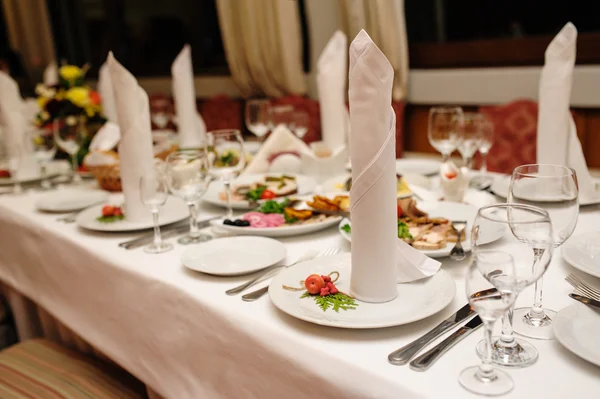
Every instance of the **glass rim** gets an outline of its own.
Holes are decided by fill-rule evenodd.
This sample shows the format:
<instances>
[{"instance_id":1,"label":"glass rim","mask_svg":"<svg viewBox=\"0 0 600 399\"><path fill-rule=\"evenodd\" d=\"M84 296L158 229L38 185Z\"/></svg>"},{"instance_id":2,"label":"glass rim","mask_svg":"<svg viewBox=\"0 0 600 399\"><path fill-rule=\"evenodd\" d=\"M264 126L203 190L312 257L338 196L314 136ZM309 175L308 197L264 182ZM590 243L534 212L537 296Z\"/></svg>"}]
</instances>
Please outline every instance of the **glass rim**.
<instances>
[{"instance_id":1,"label":"glass rim","mask_svg":"<svg viewBox=\"0 0 600 399\"><path fill-rule=\"evenodd\" d=\"M230 129L217 129L205 132L207 133L205 134L217 135L236 134L241 134L241 133L240 129L228 128Z\"/></svg>"},{"instance_id":2,"label":"glass rim","mask_svg":"<svg viewBox=\"0 0 600 399\"><path fill-rule=\"evenodd\" d=\"M530 205L525 204L513 203L501 203L484 206L480 208L477 212L476 216L491 222L500 223L509 223L513 225L520 224L526 224L538 222L551 222L551 220L548 212L542 208ZM523 210L531 211L537 213L541 218L540 220L516 221L510 221L489 216L494 214L491 211L489 215L482 213L485 211L493 208L504 209L513 208Z\"/></svg>"},{"instance_id":3,"label":"glass rim","mask_svg":"<svg viewBox=\"0 0 600 399\"><path fill-rule=\"evenodd\" d=\"M182 158L186 155L191 156L192 154L196 154L202 157L206 157L208 152L205 148L202 147L198 148L190 148L178 149L174 151L167 156L164 162L168 162L170 160L181 156Z\"/></svg>"},{"instance_id":4,"label":"glass rim","mask_svg":"<svg viewBox=\"0 0 600 399\"><path fill-rule=\"evenodd\" d=\"M512 175L517 175L525 177L538 178L546 178L569 177L577 175L574 169L563 165L551 164L526 164L518 166L513 170ZM538 172L534 173L528 172L521 172L520 169L524 169L530 167L535 167L533 166L541 167L550 167L565 171L563 175L554 175L546 174Z\"/></svg>"}]
</instances>

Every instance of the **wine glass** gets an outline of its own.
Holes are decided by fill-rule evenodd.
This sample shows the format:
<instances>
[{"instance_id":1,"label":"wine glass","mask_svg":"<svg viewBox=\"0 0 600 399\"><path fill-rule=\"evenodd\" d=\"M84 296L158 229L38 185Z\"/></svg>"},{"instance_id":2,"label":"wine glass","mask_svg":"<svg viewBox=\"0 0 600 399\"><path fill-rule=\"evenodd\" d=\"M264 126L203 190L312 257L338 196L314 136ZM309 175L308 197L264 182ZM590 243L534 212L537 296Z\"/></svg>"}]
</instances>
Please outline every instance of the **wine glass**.
<instances>
[{"instance_id":1,"label":"wine glass","mask_svg":"<svg viewBox=\"0 0 600 399\"><path fill-rule=\"evenodd\" d=\"M22 193L23 189L20 181L17 177L17 175L19 164L19 159L18 154L20 150L19 148L9 148L9 144L7 140L2 140L0 143L0 169L4 170L8 170L11 179L13 183L13 189L12 194L18 195Z\"/></svg>"},{"instance_id":2,"label":"wine glass","mask_svg":"<svg viewBox=\"0 0 600 399\"><path fill-rule=\"evenodd\" d=\"M478 148L480 140L483 123L485 120L483 114L468 112L464 114L464 127L461 132L461 139L458 146L458 150L463 158L464 166L470 169L472 166L472 160Z\"/></svg>"},{"instance_id":3,"label":"wine glass","mask_svg":"<svg viewBox=\"0 0 600 399\"><path fill-rule=\"evenodd\" d=\"M286 128L290 129L292 121L292 114L294 110L293 106L289 105L278 105L270 107L270 129L272 130L276 127L283 124Z\"/></svg>"},{"instance_id":4,"label":"wine glass","mask_svg":"<svg viewBox=\"0 0 600 399\"><path fill-rule=\"evenodd\" d=\"M448 160L451 154L459 145L461 141L461 137L464 126L464 117L462 108L458 107L434 107L429 110L428 131L428 138L431 145L442 154L444 163Z\"/></svg>"},{"instance_id":5,"label":"wine glass","mask_svg":"<svg viewBox=\"0 0 600 399\"><path fill-rule=\"evenodd\" d=\"M40 185L42 190L47 190L53 188L47 177L47 165L54 157L57 150L55 141L52 133L44 130L37 129L26 133L25 138L25 145L29 148L33 149L34 158L40 166L41 176L41 181Z\"/></svg>"},{"instance_id":6,"label":"wine glass","mask_svg":"<svg viewBox=\"0 0 600 399\"><path fill-rule=\"evenodd\" d=\"M197 226L198 212L198 203L209 187L210 180L207 174L208 159L206 150L190 149L177 151L169 155L166 160L166 168L165 173L170 190L175 195L183 199L189 207L190 217L190 230L188 234L178 239L178 243L183 245L203 242L212 239L211 235L201 234Z\"/></svg>"},{"instance_id":7,"label":"wine glass","mask_svg":"<svg viewBox=\"0 0 600 399\"><path fill-rule=\"evenodd\" d=\"M263 99L253 99L246 102L245 111L245 122L247 127L254 135L258 137L260 141L263 141L266 135L269 131L270 109L270 101Z\"/></svg>"},{"instance_id":8,"label":"wine glass","mask_svg":"<svg viewBox=\"0 0 600 399\"><path fill-rule=\"evenodd\" d=\"M82 181L81 176L77 173L78 169L78 162L77 155L82 146L87 134L84 125L83 117L74 125L66 125L65 122L55 119L53 123L53 133L56 144L71 157L72 169L73 177L71 182L75 185L80 185Z\"/></svg>"},{"instance_id":9,"label":"wine glass","mask_svg":"<svg viewBox=\"0 0 600 399\"><path fill-rule=\"evenodd\" d=\"M492 396L504 394L512 390L514 386L512 379L506 372L495 369L492 364L492 333L494 324L514 303L516 297L514 290L517 280L514 258L511 254L498 250L482 250L473 255L473 261L467 271L465 282L466 293L469 303L481 319L484 327L485 348L486 352L479 366L472 366L465 369L459 374L459 383L466 389L477 394Z\"/></svg>"},{"instance_id":10,"label":"wine glass","mask_svg":"<svg viewBox=\"0 0 600 399\"><path fill-rule=\"evenodd\" d=\"M297 137L301 139L305 136L308 131L309 125L309 116L307 112L301 111L294 111L292 114L292 119L291 128Z\"/></svg>"},{"instance_id":11,"label":"wine glass","mask_svg":"<svg viewBox=\"0 0 600 399\"><path fill-rule=\"evenodd\" d=\"M225 190L227 209L227 219L233 219L233 210L231 204L231 181L244 169L246 161L245 160L244 144L242 136L238 129L224 129L212 131L207 133L207 143L210 152L209 161L209 171L210 175L223 182Z\"/></svg>"},{"instance_id":12,"label":"wine glass","mask_svg":"<svg viewBox=\"0 0 600 399\"><path fill-rule=\"evenodd\" d=\"M514 255L515 283L511 290L515 298L527 287L539 280L546 270L551 260L553 251L553 233L552 224L548 212L540 208L530 205L513 203L492 205L481 208L478 212L472 228L471 237L473 255L477 258L478 254L488 251L500 251ZM538 353L535 347L528 342L515 338L512 330L513 306L511 306L503 317L501 335L494 339L491 359L494 363L511 367L524 367L533 363L538 359ZM487 345L482 340L477 347L477 352L482 357L487 355ZM498 288L497 282L490 281Z\"/></svg>"},{"instance_id":13,"label":"wine glass","mask_svg":"<svg viewBox=\"0 0 600 399\"><path fill-rule=\"evenodd\" d=\"M144 252L155 254L166 252L173 249L173 245L162 241L159 224L159 209L166 203L168 196L168 189L165 181L156 174L149 175L143 176L140 179L140 197L142 202L151 212L153 217L154 231L154 238L153 243L144 248Z\"/></svg>"},{"instance_id":14,"label":"wine glass","mask_svg":"<svg viewBox=\"0 0 600 399\"><path fill-rule=\"evenodd\" d=\"M578 185L576 173L573 169L558 165L545 165L534 164L520 166L514 169L511 179L508 202L530 204L544 209L549 213L553 228L555 248L561 246L572 234L576 226L579 212L578 193ZM532 308L520 308L515 310L514 315L513 327L516 332L527 337L541 339L553 339L552 318L556 316L556 311L542 308L542 290L543 280L539 279L535 286L534 302Z\"/></svg>"}]
</instances>

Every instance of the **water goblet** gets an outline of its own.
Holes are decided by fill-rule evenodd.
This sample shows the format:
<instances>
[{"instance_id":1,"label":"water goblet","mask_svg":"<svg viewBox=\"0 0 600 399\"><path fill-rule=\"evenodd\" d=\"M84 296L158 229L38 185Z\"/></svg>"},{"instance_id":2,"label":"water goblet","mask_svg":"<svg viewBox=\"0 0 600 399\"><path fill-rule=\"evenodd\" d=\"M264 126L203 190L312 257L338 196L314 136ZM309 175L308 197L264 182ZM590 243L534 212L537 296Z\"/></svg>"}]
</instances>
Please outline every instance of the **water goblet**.
<instances>
[{"instance_id":1,"label":"water goblet","mask_svg":"<svg viewBox=\"0 0 600 399\"><path fill-rule=\"evenodd\" d=\"M25 135L26 146L33 148L34 160L40 165L41 181L40 185L42 190L48 190L53 187L47 177L47 165L54 157L57 150L55 141L52 133L44 130L33 130Z\"/></svg>"},{"instance_id":2,"label":"water goblet","mask_svg":"<svg viewBox=\"0 0 600 399\"><path fill-rule=\"evenodd\" d=\"M309 125L309 116L307 112L301 111L294 111L292 114L292 120L291 127L296 136L301 139L305 136L308 131Z\"/></svg>"},{"instance_id":3,"label":"water goblet","mask_svg":"<svg viewBox=\"0 0 600 399\"><path fill-rule=\"evenodd\" d=\"M466 112L464 115L464 127L461 132L461 138L458 149L463 159L464 166L470 169L472 166L472 160L478 148L485 119L483 115L478 113Z\"/></svg>"},{"instance_id":4,"label":"water goblet","mask_svg":"<svg viewBox=\"0 0 600 399\"><path fill-rule=\"evenodd\" d=\"M251 99L246 102L245 111L245 122L248 129L261 141L263 141L270 129L269 124L270 103L269 100L263 99Z\"/></svg>"},{"instance_id":5,"label":"water goblet","mask_svg":"<svg viewBox=\"0 0 600 399\"><path fill-rule=\"evenodd\" d=\"M429 110L428 129L428 140L433 147L442 154L444 163L448 160L451 154L460 145L462 134L464 127L464 116L462 108L458 107L434 107Z\"/></svg>"},{"instance_id":6,"label":"water goblet","mask_svg":"<svg viewBox=\"0 0 600 399\"><path fill-rule=\"evenodd\" d=\"M75 185L81 185L82 180L78 173L78 162L77 155L82 146L84 141L87 136L87 132L85 128L84 118L82 116L78 121L75 117L71 116L66 118L64 122L57 119L53 121L53 133L56 144L71 157L72 169L72 183ZM75 119L75 123L69 123L71 118Z\"/></svg>"}]
</instances>

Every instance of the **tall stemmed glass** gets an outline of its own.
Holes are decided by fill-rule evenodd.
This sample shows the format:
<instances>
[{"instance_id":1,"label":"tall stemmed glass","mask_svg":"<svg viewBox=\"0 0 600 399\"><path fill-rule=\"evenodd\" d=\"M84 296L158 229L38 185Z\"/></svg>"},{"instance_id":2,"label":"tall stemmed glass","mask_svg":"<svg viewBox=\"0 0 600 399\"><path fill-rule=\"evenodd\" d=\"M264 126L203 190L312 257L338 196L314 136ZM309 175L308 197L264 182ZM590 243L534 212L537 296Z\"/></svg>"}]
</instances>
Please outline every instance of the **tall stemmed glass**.
<instances>
[{"instance_id":1,"label":"tall stemmed glass","mask_svg":"<svg viewBox=\"0 0 600 399\"><path fill-rule=\"evenodd\" d=\"M487 174L487 156L494 142L494 127L493 123L484 117L481 127L478 143L478 150L481 155L482 163L479 172L479 174L472 179L472 183L481 188L484 188L488 186L492 183L493 178Z\"/></svg>"},{"instance_id":2,"label":"tall stemmed glass","mask_svg":"<svg viewBox=\"0 0 600 399\"><path fill-rule=\"evenodd\" d=\"M71 157L72 171L73 177L71 182L75 185L80 185L82 181L81 176L77 173L78 169L78 162L77 155L82 146L87 134L83 120L78 121L78 123L72 126L63 126L63 122L57 119L53 123L53 132L55 141L57 145Z\"/></svg>"},{"instance_id":3,"label":"tall stemmed glass","mask_svg":"<svg viewBox=\"0 0 600 399\"><path fill-rule=\"evenodd\" d=\"M520 166L514 169L511 179L508 202L529 204L545 209L549 214L552 222L554 235L554 248L559 247L571 236L576 226L579 212L577 175L574 170L565 166L532 164ZM534 302L532 308L520 308L515 310L513 325L515 332L528 337L540 339L553 339L552 319L557 313L553 310L544 309L542 304L543 288L543 280L539 279L535 286Z\"/></svg>"},{"instance_id":4,"label":"tall stemmed glass","mask_svg":"<svg viewBox=\"0 0 600 399\"><path fill-rule=\"evenodd\" d=\"M164 242L161 237L159 223L159 210L166 203L168 196L168 188L165 181L160 178L158 174L151 174L153 175L142 176L140 179L140 195L142 203L151 211L153 217L154 231L154 238L153 243L144 248L145 252L154 254L166 252L173 249L173 245L169 243Z\"/></svg>"},{"instance_id":5,"label":"tall stemmed glass","mask_svg":"<svg viewBox=\"0 0 600 399\"><path fill-rule=\"evenodd\" d=\"M47 177L47 165L54 157L57 150L55 141L52 133L44 130L37 130L37 129L26 133L25 138L26 146L32 148L35 160L40 165L41 177L41 181L40 185L42 190L48 190L53 187Z\"/></svg>"},{"instance_id":6,"label":"tall stemmed glass","mask_svg":"<svg viewBox=\"0 0 600 399\"><path fill-rule=\"evenodd\" d=\"M444 163L448 160L451 154L459 145L461 141L462 131L464 127L464 116L462 108L458 107L434 107L429 110L428 131L428 138L431 145L442 154Z\"/></svg>"},{"instance_id":7,"label":"tall stemmed glass","mask_svg":"<svg viewBox=\"0 0 600 399\"><path fill-rule=\"evenodd\" d=\"M468 113L464 113L464 127L461 132L462 133L460 142L458 146L458 150L462 156L464 165L470 169L472 166L472 160L478 148L483 126L485 119L483 115L478 113L466 112Z\"/></svg>"},{"instance_id":8,"label":"tall stemmed glass","mask_svg":"<svg viewBox=\"0 0 600 399\"><path fill-rule=\"evenodd\" d=\"M270 107L270 126L271 130L280 125L283 125L289 129L291 129L292 121L292 116L295 108L291 105L276 105Z\"/></svg>"},{"instance_id":9,"label":"tall stemmed glass","mask_svg":"<svg viewBox=\"0 0 600 399\"><path fill-rule=\"evenodd\" d=\"M270 121L270 104L269 100L263 99L251 99L246 102L245 111L245 122L248 129L262 142L266 136L270 129L269 125Z\"/></svg>"},{"instance_id":10,"label":"tall stemmed glass","mask_svg":"<svg viewBox=\"0 0 600 399\"><path fill-rule=\"evenodd\" d=\"M294 111L292 114L292 122L291 127L296 136L301 139L305 136L308 131L310 119L308 113L303 111Z\"/></svg>"},{"instance_id":11,"label":"tall stemmed glass","mask_svg":"<svg viewBox=\"0 0 600 399\"><path fill-rule=\"evenodd\" d=\"M553 251L553 235L552 224L548 212L540 208L523 204L498 204L481 208L476 216L472 230L471 237L473 252L476 259L478 255L487 251L500 251L513 255L515 271L514 286L509 289L516 298L524 289L539 280L546 270L551 260ZM512 367L524 367L533 363L538 359L538 353L535 347L526 341L515 339L511 325L513 316L513 306L511 306L503 317L501 335L494 339L491 360L496 364ZM477 352L483 357L487 355L487 345L482 340L477 347ZM498 281L489 281L499 289Z\"/></svg>"},{"instance_id":12,"label":"tall stemmed glass","mask_svg":"<svg viewBox=\"0 0 600 399\"><path fill-rule=\"evenodd\" d=\"M210 179L207 174L208 162L208 158L206 150L189 149L177 151L169 155L166 160L166 176L169 187L173 194L183 199L189 207L190 217L190 230L188 234L178 239L178 243L185 245L190 244L203 242L212 239L211 235L201 234L197 226L198 212L198 203L209 187Z\"/></svg>"},{"instance_id":13,"label":"tall stemmed glass","mask_svg":"<svg viewBox=\"0 0 600 399\"><path fill-rule=\"evenodd\" d=\"M516 297L513 292L517 279L514 260L511 254L498 250L482 250L474 254L473 261L467 271L465 283L466 293L470 305L477 313L483 322L486 353L479 366L468 367L459 374L459 382L466 389L477 394L492 396L504 394L512 390L514 385L510 376L503 371L495 369L492 364L492 333L494 324L514 303ZM479 231L483 232L484 226L479 225Z\"/></svg>"},{"instance_id":14,"label":"tall stemmed glass","mask_svg":"<svg viewBox=\"0 0 600 399\"><path fill-rule=\"evenodd\" d=\"M223 182L225 190L227 206L227 218L231 219L233 216L233 210L231 204L231 181L241 173L246 164L243 138L239 130L233 129L225 129L212 131L207 133L207 143L209 150L209 171L210 175Z\"/></svg>"}]
</instances>

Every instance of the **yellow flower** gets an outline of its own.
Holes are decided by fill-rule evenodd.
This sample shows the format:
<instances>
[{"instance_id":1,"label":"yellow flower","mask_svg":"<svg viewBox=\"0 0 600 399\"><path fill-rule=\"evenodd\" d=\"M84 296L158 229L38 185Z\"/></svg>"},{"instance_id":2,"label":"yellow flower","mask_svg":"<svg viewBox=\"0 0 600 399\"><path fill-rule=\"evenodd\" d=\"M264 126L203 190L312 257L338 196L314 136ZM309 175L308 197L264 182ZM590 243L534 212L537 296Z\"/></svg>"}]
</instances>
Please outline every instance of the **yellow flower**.
<instances>
[{"instance_id":1,"label":"yellow flower","mask_svg":"<svg viewBox=\"0 0 600 399\"><path fill-rule=\"evenodd\" d=\"M38 97L36 101L40 109L44 109L45 106L49 99L45 97Z\"/></svg>"},{"instance_id":2,"label":"yellow flower","mask_svg":"<svg viewBox=\"0 0 600 399\"><path fill-rule=\"evenodd\" d=\"M89 93L89 89L84 87L74 87L69 89L66 93L66 99L70 101L75 105L82 108L86 107L90 102Z\"/></svg>"},{"instance_id":3,"label":"yellow flower","mask_svg":"<svg viewBox=\"0 0 600 399\"><path fill-rule=\"evenodd\" d=\"M71 65L67 65L60 67L59 72L60 76L64 79L70 82L72 82L78 78L82 76L82 71L79 67Z\"/></svg>"},{"instance_id":4,"label":"yellow flower","mask_svg":"<svg viewBox=\"0 0 600 399\"><path fill-rule=\"evenodd\" d=\"M40 114L41 119L45 121L49 119L50 118L50 114L48 112L44 111Z\"/></svg>"}]
</instances>

